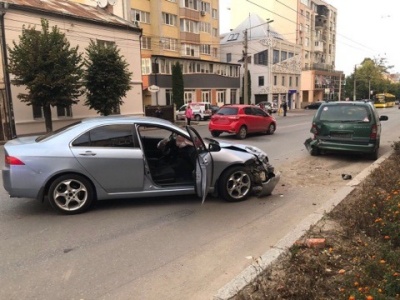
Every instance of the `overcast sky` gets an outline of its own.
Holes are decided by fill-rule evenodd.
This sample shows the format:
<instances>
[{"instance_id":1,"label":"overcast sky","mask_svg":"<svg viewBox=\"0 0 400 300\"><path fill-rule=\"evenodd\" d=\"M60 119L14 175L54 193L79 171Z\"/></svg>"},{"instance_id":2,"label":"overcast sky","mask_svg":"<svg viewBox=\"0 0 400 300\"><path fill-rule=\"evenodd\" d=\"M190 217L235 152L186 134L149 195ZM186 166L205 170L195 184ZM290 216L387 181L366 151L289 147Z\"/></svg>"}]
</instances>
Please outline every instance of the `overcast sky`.
<instances>
[{"instance_id":1,"label":"overcast sky","mask_svg":"<svg viewBox=\"0 0 400 300\"><path fill-rule=\"evenodd\" d=\"M400 72L400 0L326 0L326 2L337 8L338 15L337 20L336 55L336 69L342 71L347 75L353 72L355 65L361 63L365 57L376 58L386 57L387 65L394 65L390 73ZM229 0L220 0L221 24L221 32L226 32L230 29L224 27L229 26L228 10L225 8L229 7Z\"/></svg>"}]
</instances>

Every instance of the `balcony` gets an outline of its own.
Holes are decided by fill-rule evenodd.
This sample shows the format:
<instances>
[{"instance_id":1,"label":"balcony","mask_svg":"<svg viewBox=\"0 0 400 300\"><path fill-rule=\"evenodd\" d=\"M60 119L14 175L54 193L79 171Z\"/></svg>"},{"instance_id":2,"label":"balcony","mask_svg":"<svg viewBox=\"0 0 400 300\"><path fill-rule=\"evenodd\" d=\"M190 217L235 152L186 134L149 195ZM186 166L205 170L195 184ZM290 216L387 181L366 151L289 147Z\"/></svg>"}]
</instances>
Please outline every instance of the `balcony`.
<instances>
[{"instance_id":1,"label":"balcony","mask_svg":"<svg viewBox=\"0 0 400 300\"><path fill-rule=\"evenodd\" d=\"M200 44L200 34L193 33L189 32L182 32L181 30L180 34L180 38L181 42L185 43L185 42L193 44Z\"/></svg>"},{"instance_id":2,"label":"balcony","mask_svg":"<svg viewBox=\"0 0 400 300\"><path fill-rule=\"evenodd\" d=\"M200 11L184 8L180 8L179 11L179 17L181 18L188 19L196 21L200 21Z\"/></svg>"}]
</instances>

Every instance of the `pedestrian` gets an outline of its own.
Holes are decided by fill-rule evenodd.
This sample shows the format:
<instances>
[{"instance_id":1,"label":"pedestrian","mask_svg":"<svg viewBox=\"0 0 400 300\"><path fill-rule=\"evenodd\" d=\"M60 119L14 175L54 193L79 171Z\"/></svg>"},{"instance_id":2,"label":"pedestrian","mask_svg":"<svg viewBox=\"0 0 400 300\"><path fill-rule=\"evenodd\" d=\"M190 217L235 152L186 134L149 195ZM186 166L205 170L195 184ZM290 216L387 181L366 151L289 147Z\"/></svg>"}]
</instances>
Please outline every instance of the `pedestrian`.
<instances>
[{"instance_id":1,"label":"pedestrian","mask_svg":"<svg viewBox=\"0 0 400 300\"><path fill-rule=\"evenodd\" d=\"M160 107L161 106L158 106L155 112L155 116L158 118L162 118L163 113Z\"/></svg>"},{"instance_id":2,"label":"pedestrian","mask_svg":"<svg viewBox=\"0 0 400 300\"><path fill-rule=\"evenodd\" d=\"M287 110L288 106L286 101L284 101L282 105L283 111L283 116L286 116L287 112Z\"/></svg>"},{"instance_id":3,"label":"pedestrian","mask_svg":"<svg viewBox=\"0 0 400 300\"><path fill-rule=\"evenodd\" d=\"M193 112L190 104L189 103L185 112L185 116L187 121L187 125L190 125L191 120L193 117Z\"/></svg>"}]
</instances>

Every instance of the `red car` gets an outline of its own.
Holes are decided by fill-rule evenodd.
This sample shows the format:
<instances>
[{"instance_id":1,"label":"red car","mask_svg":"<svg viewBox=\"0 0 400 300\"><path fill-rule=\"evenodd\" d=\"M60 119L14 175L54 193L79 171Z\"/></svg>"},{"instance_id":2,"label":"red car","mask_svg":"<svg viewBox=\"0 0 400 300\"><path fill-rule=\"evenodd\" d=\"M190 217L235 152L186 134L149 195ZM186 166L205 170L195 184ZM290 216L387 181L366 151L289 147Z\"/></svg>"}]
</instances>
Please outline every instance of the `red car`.
<instances>
[{"instance_id":1,"label":"red car","mask_svg":"<svg viewBox=\"0 0 400 300\"><path fill-rule=\"evenodd\" d=\"M213 137L218 137L221 133L226 132L232 134L236 134L237 138L241 139L245 139L248 133L262 132L268 134L273 134L276 129L276 119L257 106L251 105L239 105L233 104L231 105L225 105L219 109L217 113L212 116L209 125L209 129Z\"/></svg>"}]
</instances>

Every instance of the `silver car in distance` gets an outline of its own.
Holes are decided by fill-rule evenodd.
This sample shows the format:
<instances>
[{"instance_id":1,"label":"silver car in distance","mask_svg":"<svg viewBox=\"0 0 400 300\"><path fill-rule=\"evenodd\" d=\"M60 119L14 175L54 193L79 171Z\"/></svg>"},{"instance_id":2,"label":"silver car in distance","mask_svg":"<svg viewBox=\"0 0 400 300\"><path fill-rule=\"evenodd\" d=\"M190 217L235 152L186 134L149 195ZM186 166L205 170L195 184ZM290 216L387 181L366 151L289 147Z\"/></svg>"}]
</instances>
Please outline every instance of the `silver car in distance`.
<instances>
[{"instance_id":1,"label":"silver car in distance","mask_svg":"<svg viewBox=\"0 0 400 300\"><path fill-rule=\"evenodd\" d=\"M5 164L2 171L4 187L11 197L35 198L42 201L47 199L56 211L66 214L76 214L88 210L97 200L197 194L204 201L207 194L221 197L228 201L241 201L251 195L262 196L271 194L279 180L279 176L269 162L266 153L255 147L237 144L219 143L212 139L203 140L192 126L179 127L168 121L157 118L133 116L110 116L104 117L88 118L44 135L18 138L7 142L4 146L5 154Z\"/></svg>"}]
</instances>

